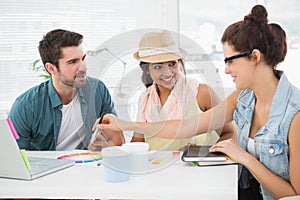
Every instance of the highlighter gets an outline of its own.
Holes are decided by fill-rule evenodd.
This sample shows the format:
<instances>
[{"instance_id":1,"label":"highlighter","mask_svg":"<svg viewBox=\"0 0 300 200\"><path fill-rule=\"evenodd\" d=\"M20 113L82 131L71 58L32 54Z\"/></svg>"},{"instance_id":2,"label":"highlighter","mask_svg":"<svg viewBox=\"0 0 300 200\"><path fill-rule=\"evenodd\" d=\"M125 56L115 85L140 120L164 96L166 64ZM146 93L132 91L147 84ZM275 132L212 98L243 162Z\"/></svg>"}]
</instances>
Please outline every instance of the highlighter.
<instances>
[{"instance_id":1,"label":"highlighter","mask_svg":"<svg viewBox=\"0 0 300 200\"><path fill-rule=\"evenodd\" d=\"M28 170L29 169L30 171L31 167L30 163L26 154L26 150L24 149L20 149L20 152L25 164Z\"/></svg>"}]
</instances>

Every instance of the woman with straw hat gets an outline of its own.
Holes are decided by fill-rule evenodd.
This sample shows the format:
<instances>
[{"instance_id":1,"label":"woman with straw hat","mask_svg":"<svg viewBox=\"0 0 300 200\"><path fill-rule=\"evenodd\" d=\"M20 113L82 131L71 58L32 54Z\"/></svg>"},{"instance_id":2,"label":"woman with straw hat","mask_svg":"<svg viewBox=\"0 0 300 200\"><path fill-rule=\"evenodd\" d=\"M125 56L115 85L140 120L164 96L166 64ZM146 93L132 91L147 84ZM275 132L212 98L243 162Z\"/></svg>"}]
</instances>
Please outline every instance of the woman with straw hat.
<instances>
[{"instance_id":1,"label":"woman with straw hat","mask_svg":"<svg viewBox=\"0 0 300 200\"><path fill-rule=\"evenodd\" d=\"M183 58L186 54L184 50L177 47L169 31L164 30L160 32L149 32L144 34L141 38L138 51L134 53L134 58L140 61L140 66L143 71L142 80L147 89L140 97L137 118L138 121L152 122L176 119L182 119L192 117L203 111L206 111L219 102L218 97L208 85L204 84L199 84L198 80L190 79L185 77L185 68ZM141 134L135 132L131 142L148 142L150 150L177 150L189 144L214 144L219 138L218 134L214 131L198 136L187 139L166 139L154 137L145 137ZM225 125L221 133L221 139L223 139L236 136L232 124Z\"/></svg>"}]
</instances>

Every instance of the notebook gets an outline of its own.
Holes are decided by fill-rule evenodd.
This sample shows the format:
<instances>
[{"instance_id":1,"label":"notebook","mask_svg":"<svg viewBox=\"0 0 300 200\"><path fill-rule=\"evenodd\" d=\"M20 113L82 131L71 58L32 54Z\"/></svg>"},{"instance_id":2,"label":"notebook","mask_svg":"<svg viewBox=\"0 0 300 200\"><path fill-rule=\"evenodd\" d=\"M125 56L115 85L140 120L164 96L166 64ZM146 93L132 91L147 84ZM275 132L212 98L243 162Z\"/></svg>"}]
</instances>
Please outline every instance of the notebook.
<instances>
[{"instance_id":1,"label":"notebook","mask_svg":"<svg viewBox=\"0 0 300 200\"><path fill-rule=\"evenodd\" d=\"M32 180L37 178L66 168L74 165L76 163L72 160L62 160L46 158L34 157L28 157L29 163L31 167L28 168L22 156L18 145L15 138L17 133L10 128L14 128L10 126L7 119L0 119L0 177L3 178L19 179L26 180Z\"/></svg>"},{"instance_id":2,"label":"notebook","mask_svg":"<svg viewBox=\"0 0 300 200\"><path fill-rule=\"evenodd\" d=\"M227 157L226 155L220 152L213 153L209 152L209 148L212 146L208 146L202 145L204 146L186 146L182 155L182 160L186 162L217 162L226 161Z\"/></svg>"}]
</instances>

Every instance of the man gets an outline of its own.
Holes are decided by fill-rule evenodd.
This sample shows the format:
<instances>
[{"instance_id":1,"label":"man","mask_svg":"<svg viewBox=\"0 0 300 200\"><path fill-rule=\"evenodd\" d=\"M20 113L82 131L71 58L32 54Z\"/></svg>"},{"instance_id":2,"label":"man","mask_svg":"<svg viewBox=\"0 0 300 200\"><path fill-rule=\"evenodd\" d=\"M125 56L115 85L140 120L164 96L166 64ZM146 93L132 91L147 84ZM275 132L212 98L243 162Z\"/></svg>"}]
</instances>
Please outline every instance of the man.
<instances>
[{"instance_id":1,"label":"man","mask_svg":"<svg viewBox=\"0 0 300 200\"><path fill-rule=\"evenodd\" d=\"M9 116L11 118L20 137L17 141L20 148L31 150L61 150L84 149L99 150L104 146L113 145L120 145L125 142L122 132L105 132L107 140L103 143L103 136L98 136L95 141L91 140L92 132L92 128L97 118L102 114L111 113L115 113L113 102L107 88L102 81L86 76L86 67L84 63L85 55L83 51L82 44L83 36L77 33L61 29L57 29L47 33L40 42L38 47L41 58L46 69L51 76L50 80L43 83L30 89L16 99L10 111Z\"/></svg>"}]
</instances>

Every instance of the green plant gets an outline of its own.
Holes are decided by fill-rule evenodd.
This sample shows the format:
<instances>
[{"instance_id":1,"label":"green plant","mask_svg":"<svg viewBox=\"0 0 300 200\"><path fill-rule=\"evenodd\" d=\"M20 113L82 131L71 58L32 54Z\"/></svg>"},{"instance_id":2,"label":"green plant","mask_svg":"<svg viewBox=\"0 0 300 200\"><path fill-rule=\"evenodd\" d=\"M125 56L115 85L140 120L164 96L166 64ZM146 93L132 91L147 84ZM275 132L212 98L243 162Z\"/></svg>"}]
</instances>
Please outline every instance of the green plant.
<instances>
[{"instance_id":1,"label":"green plant","mask_svg":"<svg viewBox=\"0 0 300 200\"><path fill-rule=\"evenodd\" d=\"M42 62L41 59L38 59L34 61L32 65L34 73L35 72L42 73L38 76L44 78L44 80L49 80L51 76L50 75L47 71Z\"/></svg>"}]
</instances>

